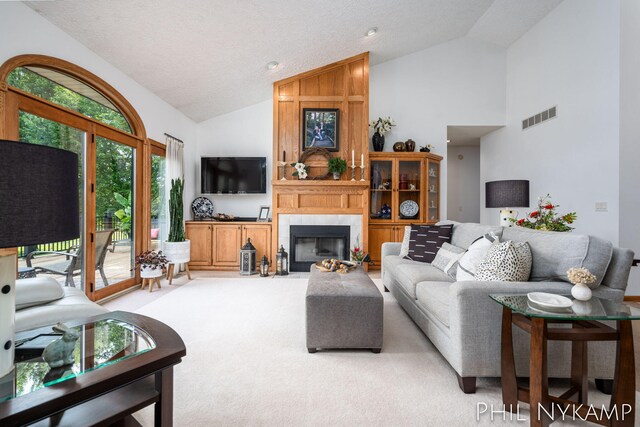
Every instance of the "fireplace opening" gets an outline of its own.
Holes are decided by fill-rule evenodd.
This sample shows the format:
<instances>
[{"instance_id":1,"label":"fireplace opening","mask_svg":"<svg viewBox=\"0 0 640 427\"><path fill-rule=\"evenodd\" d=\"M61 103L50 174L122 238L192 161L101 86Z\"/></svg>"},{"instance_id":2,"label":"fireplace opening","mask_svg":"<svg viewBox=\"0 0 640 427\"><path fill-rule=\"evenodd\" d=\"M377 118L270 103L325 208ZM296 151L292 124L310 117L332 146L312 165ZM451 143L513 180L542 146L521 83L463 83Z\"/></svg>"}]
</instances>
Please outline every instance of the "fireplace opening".
<instances>
[{"instance_id":1,"label":"fireplace opening","mask_svg":"<svg viewBox=\"0 0 640 427\"><path fill-rule=\"evenodd\" d=\"M311 265L318 261L333 258L344 260L349 260L350 234L350 226L335 226L319 225L317 226L290 226L290 271L309 271Z\"/></svg>"}]
</instances>

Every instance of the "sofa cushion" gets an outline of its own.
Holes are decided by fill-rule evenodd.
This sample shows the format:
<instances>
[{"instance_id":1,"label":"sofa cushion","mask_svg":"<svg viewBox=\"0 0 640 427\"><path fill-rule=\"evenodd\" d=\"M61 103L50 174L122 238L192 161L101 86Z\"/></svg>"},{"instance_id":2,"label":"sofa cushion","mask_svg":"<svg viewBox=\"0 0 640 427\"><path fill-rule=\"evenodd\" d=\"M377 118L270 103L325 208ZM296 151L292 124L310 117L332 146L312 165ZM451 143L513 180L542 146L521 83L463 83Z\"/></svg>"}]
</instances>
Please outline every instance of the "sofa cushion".
<instances>
[{"instance_id":1,"label":"sofa cushion","mask_svg":"<svg viewBox=\"0 0 640 427\"><path fill-rule=\"evenodd\" d=\"M475 274L479 265L484 260L489 249L493 243L499 241L495 234L491 233L488 233L475 240L469 247L464 255L459 259L456 277L456 281L464 281L475 280Z\"/></svg>"},{"instance_id":2,"label":"sofa cushion","mask_svg":"<svg viewBox=\"0 0 640 427\"><path fill-rule=\"evenodd\" d=\"M482 281L527 281L530 275L532 260L531 252L528 243L524 242L515 242L511 241L499 242L495 241L492 245L487 253L485 260L478 267L475 276L476 279Z\"/></svg>"},{"instance_id":3,"label":"sofa cushion","mask_svg":"<svg viewBox=\"0 0 640 427\"><path fill-rule=\"evenodd\" d=\"M459 259L465 254L465 249L452 245L448 243L444 243L437 253L435 258L431 264L435 267L447 274L454 280L456 277Z\"/></svg>"},{"instance_id":4,"label":"sofa cushion","mask_svg":"<svg viewBox=\"0 0 640 427\"><path fill-rule=\"evenodd\" d=\"M417 283L416 287L417 305L423 309L426 312L432 315L448 328L450 324L449 319L450 288L452 283L442 282L425 281Z\"/></svg>"},{"instance_id":5,"label":"sofa cushion","mask_svg":"<svg viewBox=\"0 0 640 427\"><path fill-rule=\"evenodd\" d=\"M397 283L411 299L416 299L416 283L423 281L433 281L454 282L448 275L434 267L430 264L418 262L402 258L398 256L388 255L385 259L385 270L391 272Z\"/></svg>"},{"instance_id":6,"label":"sofa cushion","mask_svg":"<svg viewBox=\"0 0 640 427\"><path fill-rule=\"evenodd\" d=\"M19 310L30 307L48 303L52 301L60 299L64 297L64 292L62 287L55 279L48 277L37 277L35 278L20 279L16 280L15 299L16 310Z\"/></svg>"},{"instance_id":7,"label":"sofa cushion","mask_svg":"<svg viewBox=\"0 0 640 427\"><path fill-rule=\"evenodd\" d=\"M567 232L552 232L528 229L521 227L504 228L503 240L512 240L518 242L528 242L531 249L533 262L530 281L548 281L559 280L568 281L566 273L569 268L584 266L599 278L595 283L600 283L611 257L612 246L608 246L601 240L593 240L594 246L591 250L591 255L587 257L590 247L590 236L575 234ZM585 260L589 265L585 266Z\"/></svg>"},{"instance_id":8,"label":"sofa cushion","mask_svg":"<svg viewBox=\"0 0 640 427\"><path fill-rule=\"evenodd\" d=\"M442 244L450 241L453 225L411 225L409 244L409 252L407 256L409 259L426 263L431 263L435 257Z\"/></svg>"},{"instance_id":9,"label":"sofa cushion","mask_svg":"<svg viewBox=\"0 0 640 427\"><path fill-rule=\"evenodd\" d=\"M475 223L463 223L451 222L454 225L450 244L467 249L476 239L489 233L493 233L498 239L502 240L503 227L497 226L484 225Z\"/></svg>"},{"instance_id":10,"label":"sofa cushion","mask_svg":"<svg viewBox=\"0 0 640 427\"><path fill-rule=\"evenodd\" d=\"M409 245L411 230L411 226L405 226L404 229L404 234L403 239L401 245L400 252L399 256L403 257L403 258L407 256L409 252Z\"/></svg>"},{"instance_id":11,"label":"sofa cushion","mask_svg":"<svg viewBox=\"0 0 640 427\"><path fill-rule=\"evenodd\" d=\"M588 286L592 289L595 289L602 283L612 259L613 253L613 246L612 242L593 236L589 236L589 249L582 265L582 267L587 268L590 272L596 276L596 281Z\"/></svg>"}]
</instances>

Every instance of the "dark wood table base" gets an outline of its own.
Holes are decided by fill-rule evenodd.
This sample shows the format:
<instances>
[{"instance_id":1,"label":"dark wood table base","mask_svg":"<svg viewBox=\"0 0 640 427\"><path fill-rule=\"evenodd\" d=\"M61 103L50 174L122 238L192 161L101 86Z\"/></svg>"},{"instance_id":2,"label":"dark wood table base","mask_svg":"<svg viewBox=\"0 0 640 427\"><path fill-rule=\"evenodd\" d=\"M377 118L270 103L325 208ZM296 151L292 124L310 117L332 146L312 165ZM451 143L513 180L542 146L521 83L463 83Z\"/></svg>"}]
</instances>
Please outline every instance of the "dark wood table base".
<instances>
[{"instance_id":1,"label":"dark wood table base","mask_svg":"<svg viewBox=\"0 0 640 427\"><path fill-rule=\"evenodd\" d=\"M502 392L505 409L516 413L519 401L530 404L530 426L547 426L562 416L585 420L607 426L634 427L635 413L635 373L632 325L630 320L617 320L617 330L597 321L532 318L513 312L507 307L503 307L502 330ZM609 409L588 406L588 360L587 341L617 341L617 349L613 391ZM571 374L571 387L559 396L549 396L547 364L547 340L572 341ZM512 328L514 324L531 335L530 360L530 377L529 388L519 387L517 382L514 357ZM549 326L557 323L572 324L572 328L555 328Z\"/></svg>"}]
</instances>

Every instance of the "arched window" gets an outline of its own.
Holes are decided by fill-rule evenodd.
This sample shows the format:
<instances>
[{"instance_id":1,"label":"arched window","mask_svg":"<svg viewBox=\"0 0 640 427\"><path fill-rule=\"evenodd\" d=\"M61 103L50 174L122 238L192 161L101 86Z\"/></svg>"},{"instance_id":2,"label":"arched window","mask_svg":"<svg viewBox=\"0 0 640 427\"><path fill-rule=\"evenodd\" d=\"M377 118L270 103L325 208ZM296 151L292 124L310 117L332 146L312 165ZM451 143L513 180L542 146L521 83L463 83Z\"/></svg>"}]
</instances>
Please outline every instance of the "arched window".
<instances>
[{"instance_id":1,"label":"arched window","mask_svg":"<svg viewBox=\"0 0 640 427\"><path fill-rule=\"evenodd\" d=\"M77 239L66 242L53 242L35 247L19 248L19 266L29 274L33 273L49 275L68 285L83 287L88 295L94 300L102 298L136 284L138 280L133 269L133 256L149 246L148 230L150 223L149 182L143 178L151 174L151 151L141 119L129 102L115 89L103 80L86 70L66 61L42 55L21 55L6 61L0 68L0 138L53 146L76 152L79 158L78 164L80 204L83 228ZM60 257L55 252L68 254Z\"/></svg>"}]
</instances>

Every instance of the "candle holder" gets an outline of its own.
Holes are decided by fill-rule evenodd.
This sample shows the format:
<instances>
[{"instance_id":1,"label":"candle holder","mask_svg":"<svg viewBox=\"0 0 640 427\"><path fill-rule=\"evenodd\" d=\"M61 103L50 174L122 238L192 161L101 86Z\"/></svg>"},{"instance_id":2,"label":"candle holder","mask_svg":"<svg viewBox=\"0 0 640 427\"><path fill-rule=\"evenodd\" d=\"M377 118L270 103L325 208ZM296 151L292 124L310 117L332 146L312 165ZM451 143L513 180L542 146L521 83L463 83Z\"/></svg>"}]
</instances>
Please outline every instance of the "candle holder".
<instances>
[{"instance_id":1,"label":"candle holder","mask_svg":"<svg viewBox=\"0 0 640 427\"><path fill-rule=\"evenodd\" d=\"M360 181L365 181L365 172L366 166L362 165L361 168L361 177Z\"/></svg>"},{"instance_id":2,"label":"candle holder","mask_svg":"<svg viewBox=\"0 0 640 427\"><path fill-rule=\"evenodd\" d=\"M287 163L283 161L282 163L281 161L282 171L282 176L281 180L286 180L286 169Z\"/></svg>"},{"instance_id":3,"label":"candle holder","mask_svg":"<svg viewBox=\"0 0 640 427\"><path fill-rule=\"evenodd\" d=\"M350 167L351 167L352 171L351 175L352 175L351 181L356 181L355 176L355 171L356 165L352 163Z\"/></svg>"}]
</instances>

